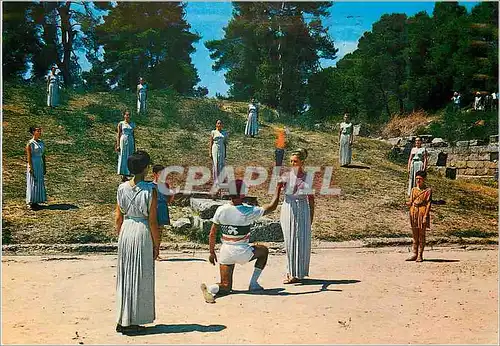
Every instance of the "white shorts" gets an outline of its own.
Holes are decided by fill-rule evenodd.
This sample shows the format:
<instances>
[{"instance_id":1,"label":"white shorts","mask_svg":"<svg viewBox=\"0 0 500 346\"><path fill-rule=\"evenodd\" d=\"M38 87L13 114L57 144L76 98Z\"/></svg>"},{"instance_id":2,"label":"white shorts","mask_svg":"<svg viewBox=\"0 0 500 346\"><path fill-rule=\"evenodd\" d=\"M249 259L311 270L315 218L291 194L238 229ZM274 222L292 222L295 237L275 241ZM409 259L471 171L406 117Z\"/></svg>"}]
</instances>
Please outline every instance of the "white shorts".
<instances>
[{"instance_id":1,"label":"white shorts","mask_svg":"<svg viewBox=\"0 0 500 346\"><path fill-rule=\"evenodd\" d=\"M236 244L232 244L222 243L219 253L219 259L218 257L219 264L227 265L240 264L244 264L249 262L252 258L254 254L253 252L253 248L250 243Z\"/></svg>"}]
</instances>

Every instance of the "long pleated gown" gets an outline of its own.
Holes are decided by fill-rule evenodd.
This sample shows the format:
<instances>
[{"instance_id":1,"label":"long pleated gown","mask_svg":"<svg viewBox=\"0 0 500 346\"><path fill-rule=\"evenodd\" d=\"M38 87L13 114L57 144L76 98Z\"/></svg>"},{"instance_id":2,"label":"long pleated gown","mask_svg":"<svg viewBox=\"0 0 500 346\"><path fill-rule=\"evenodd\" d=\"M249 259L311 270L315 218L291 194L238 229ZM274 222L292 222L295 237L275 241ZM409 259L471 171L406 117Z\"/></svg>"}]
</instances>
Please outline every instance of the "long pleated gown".
<instances>
[{"instance_id":1,"label":"long pleated gown","mask_svg":"<svg viewBox=\"0 0 500 346\"><path fill-rule=\"evenodd\" d=\"M134 153L135 149L134 133L135 125L134 123L128 123L125 121L121 121L120 124L121 131L120 142L120 150L118 160L117 174L122 175L129 176L131 175L128 169L127 165L128 157Z\"/></svg>"},{"instance_id":2,"label":"long pleated gown","mask_svg":"<svg viewBox=\"0 0 500 346\"><path fill-rule=\"evenodd\" d=\"M219 183L218 178L220 174L225 166L226 155L227 133L225 130L217 131L219 130L212 130L211 134L213 141L212 148L212 154L213 166L212 173L214 182L216 185Z\"/></svg>"},{"instance_id":3,"label":"long pleated gown","mask_svg":"<svg viewBox=\"0 0 500 346\"><path fill-rule=\"evenodd\" d=\"M339 160L341 166L350 165L352 158L352 150L350 142L350 137L353 130L352 123L347 123L343 122L340 124L341 132L339 152Z\"/></svg>"},{"instance_id":4,"label":"long pleated gown","mask_svg":"<svg viewBox=\"0 0 500 346\"><path fill-rule=\"evenodd\" d=\"M29 165L27 165L26 182L27 180L26 195L26 204L41 203L46 202L47 199L44 179L43 164L43 155L45 150L45 146L44 142L40 140L36 141L32 138L28 143L31 148L31 162L33 170L33 174L30 173L29 169Z\"/></svg>"},{"instance_id":5,"label":"long pleated gown","mask_svg":"<svg viewBox=\"0 0 500 346\"><path fill-rule=\"evenodd\" d=\"M250 103L249 107L247 120L245 130L245 135L248 136L255 136L258 134L259 128L258 130L258 125L257 114L258 110L256 106Z\"/></svg>"},{"instance_id":6,"label":"long pleated gown","mask_svg":"<svg viewBox=\"0 0 500 346\"><path fill-rule=\"evenodd\" d=\"M51 107L55 107L58 105L59 99L59 84L58 77L57 75L49 74L48 78L49 80L48 90L47 97L47 106Z\"/></svg>"},{"instance_id":7,"label":"long pleated gown","mask_svg":"<svg viewBox=\"0 0 500 346\"><path fill-rule=\"evenodd\" d=\"M310 209L308 197L305 190L308 186L306 182L307 173L301 179L292 174L284 178L286 184L284 188L285 192L285 197L281 209L280 221L283 233L287 260L287 272L293 277L301 279L309 275L309 270L311 250L311 228Z\"/></svg>"},{"instance_id":8,"label":"long pleated gown","mask_svg":"<svg viewBox=\"0 0 500 346\"><path fill-rule=\"evenodd\" d=\"M118 241L117 276L116 293L117 315L117 323L122 326L139 325L151 323L155 320L155 269L153 257L153 242L148 220L152 196L153 185L146 182L139 182L136 186L132 187L129 182L124 182L119 187L117 193L117 202L124 217Z\"/></svg>"}]
</instances>

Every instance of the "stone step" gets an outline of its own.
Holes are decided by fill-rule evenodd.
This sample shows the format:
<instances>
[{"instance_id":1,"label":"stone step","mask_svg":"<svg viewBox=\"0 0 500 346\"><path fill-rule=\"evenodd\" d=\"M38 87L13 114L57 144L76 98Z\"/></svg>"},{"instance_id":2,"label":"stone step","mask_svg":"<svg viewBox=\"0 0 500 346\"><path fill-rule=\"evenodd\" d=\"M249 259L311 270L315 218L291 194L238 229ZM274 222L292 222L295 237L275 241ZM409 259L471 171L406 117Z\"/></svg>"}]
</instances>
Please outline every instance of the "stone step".
<instances>
[{"instance_id":1,"label":"stone step","mask_svg":"<svg viewBox=\"0 0 500 346\"><path fill-rule=\"evenodd\" d=\"M189 192L185 191L181 191L176 193L174 199L171 204L172 205L179 206L183 207L190 206L190 198L196 198L214 200L216 199L214 195L212 195L208 192L199 191ZM243 202L250 205L259 206L258 202L257 197L249 196L245 196ZM230 196L227 194L220 196L220 200L229 200Z\"/></svg>"},{"instance_id":2,"label":"stone step","mask_svg":"<svg viewBox=\"0 0 500 346\"><path fill-rule=\"evenodd\" d=\"M251 227L250 242L283 242L283 235L280 223L279 221L272 220L268 218L262 217L254 223ZM198 216L194 216L191 221L193 229L198 233L195 238L204 243L208 243L209 235L212 224L211 220L203 219ZM220 241L221 232L218 232L217 241Z\"/></svg>"},{"instance_id":3,"label":"stone step","mask_svg":"<svg viewBox=\"0 0 500 346\"><path fill-rule=\"evenodd\" d=\"M191 191L189 192L185 191L181 191L177 193L176 193L173 201L171 205L181 206L183 207L190 206L190 199L193 198L204 198L209 199L212 197L209 192L195 191Z\"/></svg>"},{"instance_id":4,"label":"stone step","mask_svg":"<svg viewBox=\"0 0 500 346\"><path fill-rule=\"evenodd\" d=\"M203 198L190 198L190 204L191 208L203 219L212 219L218 207L231 202L228 200L215 200Z\"/></svg>"},{"instance_id":5,"label":"stone step","mask_svg":"<svg viewBox=\"0 0 500 346\"><path fill-rule=\"evenodd\" d=\"M252 225L251 230L250 241L253 242L261 241L262 242L284 242L283 234L280 222L267 218L263 217L258 220Z\"/></svg>"}]
</instances>

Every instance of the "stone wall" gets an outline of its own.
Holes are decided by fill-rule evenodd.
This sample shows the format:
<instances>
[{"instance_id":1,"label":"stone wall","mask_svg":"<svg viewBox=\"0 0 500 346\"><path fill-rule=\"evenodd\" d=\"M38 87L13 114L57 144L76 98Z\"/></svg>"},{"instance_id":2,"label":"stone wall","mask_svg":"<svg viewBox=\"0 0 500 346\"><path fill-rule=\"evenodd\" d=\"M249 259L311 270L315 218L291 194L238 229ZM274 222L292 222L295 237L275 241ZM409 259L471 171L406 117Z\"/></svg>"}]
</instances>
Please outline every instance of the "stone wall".
<instances>
[{"instance_id":1,"label":"stone wall","mask_svg":"<svg viewBox=\"0 0 500 346\"><path fill-rule=\"evenodd\" d=\"M203 243L208 243L210 230L212 225L212 219L218 207L231 202L229 200L211 199L201 195L197 195L197 197L189 197L190 207L186 207L186 216L175 221L172 224L174 231L180 234L190 234ZM280 222L262 217L251 226L250 241L275 242L283 242L283 237ZM249 197L249 202L253 202L254 205L258 205L256 197ZM220 231L217 240L220 241Z\"/></svg>"},{"instance_id":2,"label":"stone wall","mask_svg":"<svg viewBox=\"0 0 500 346\"><path fill-rule=\"evenodd\" d=\"M429 168L432 171L436 171L439 175L451 177L498 177L498 161L499 149L498 136L491 136L488 144L479 140L461 141L457 142L455 146L451 146L440 138L432 138L432 136L421 136L423 143L422 147L427 148ZM393 145L393 155L400 155L401 159L408 158L416 136L402 138L392 138L387 141Z\"/></svg>"}]
</instances>

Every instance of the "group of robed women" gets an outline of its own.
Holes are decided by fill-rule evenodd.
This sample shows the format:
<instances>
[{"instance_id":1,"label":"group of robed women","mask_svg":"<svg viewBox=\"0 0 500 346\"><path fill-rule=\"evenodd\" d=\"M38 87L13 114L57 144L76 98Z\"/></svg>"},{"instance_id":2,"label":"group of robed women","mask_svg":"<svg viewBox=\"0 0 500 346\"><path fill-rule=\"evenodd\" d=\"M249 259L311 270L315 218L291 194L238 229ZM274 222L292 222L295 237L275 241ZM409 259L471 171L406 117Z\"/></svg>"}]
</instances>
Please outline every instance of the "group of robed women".
<instances>
[{"instance_id":1,"label":"group of robed women","mask_svg":"<svg viewBox=\"0 0 500 346\"><path fill-rule=\"evenodd\" d=\"M130 121L130 113L126 110L123 121L118 124L115 150L119 152L117 173L123 176L123 181L117 192L116 229L119 235L118 244L117 289L117 331L125 333L140 330L142 324L152 323L155 318L154 289L154 260L159 256L160 232L158 225L157 211L159 190L164 189L161 183L157 189L154 184L144 181L150 162L150 156L145 151L135 151L134 123ZM306 149L297 149L290 156L291 174L283 178L288 187L285 191L280 220L285 242L287 269L285 283L298 283L309 274L311 247L311 226L314 214L314 196L303 191L309 190L308 174L303 167L308 154ZM408 166L409 175L410 217L414 243L413 247L414 255L407 260L422 261L422 255L425 242L425 232L429 225L431 190L425 186L427 159L427 153L421 146L421 141L417 138L416 145L410 156ZM32 138L28 143L26 148L28 159L26 201L33 208L39 208L38 204L46 201L44 177L46 171L45 162L45 145L41 139L41 126L30 127ZM210 136L210 154L213 164L213 177L216 184L219 175L225 165L228 137L220 119ZM347 114L340 126L339 137L339 159L342 167L350 164L352 154L353 130ZM257 109L253 101L249 108L249 117L245 133L253 137L257 133L256 120ZM144 110L145 97L140 96L143 91L138 86L138 110ZM51 94L51 81L48 82L50 98L55 96Z\"/></svg>"}]
</instances>

